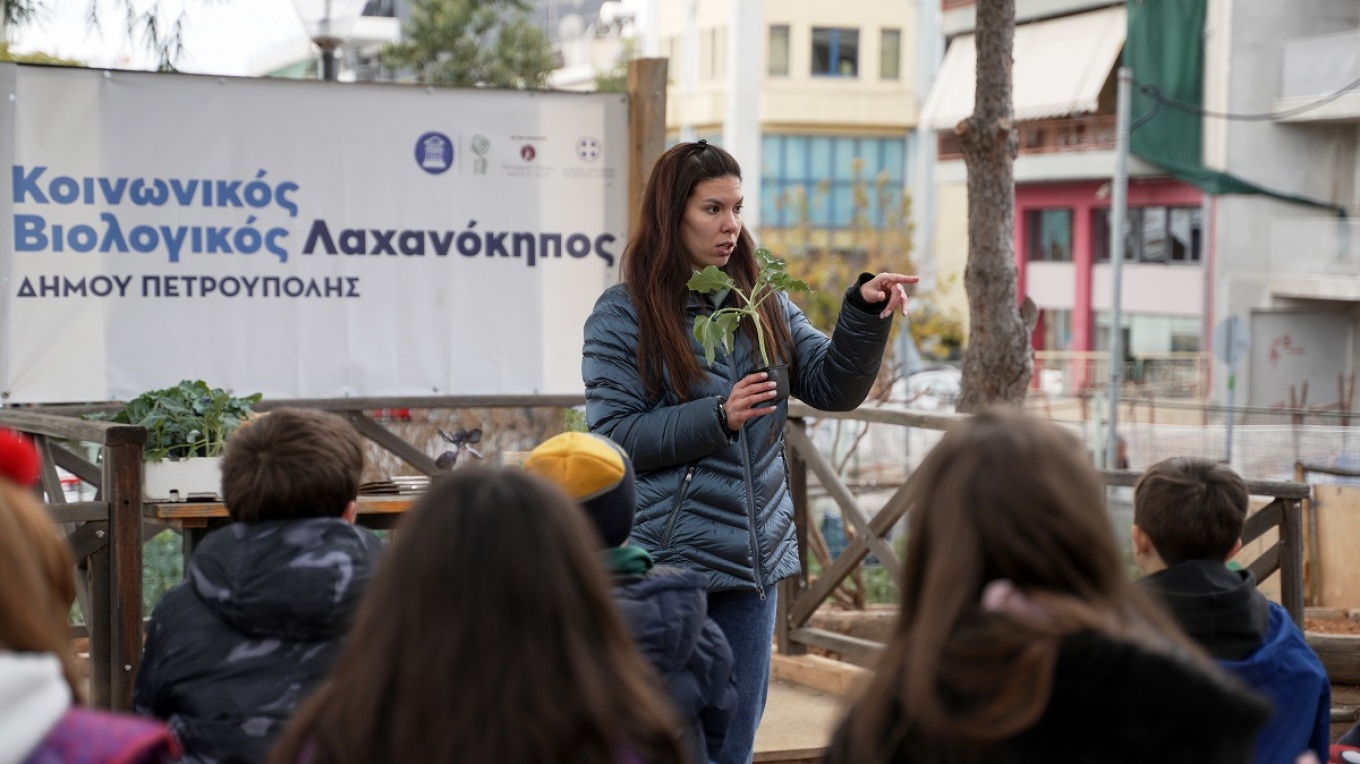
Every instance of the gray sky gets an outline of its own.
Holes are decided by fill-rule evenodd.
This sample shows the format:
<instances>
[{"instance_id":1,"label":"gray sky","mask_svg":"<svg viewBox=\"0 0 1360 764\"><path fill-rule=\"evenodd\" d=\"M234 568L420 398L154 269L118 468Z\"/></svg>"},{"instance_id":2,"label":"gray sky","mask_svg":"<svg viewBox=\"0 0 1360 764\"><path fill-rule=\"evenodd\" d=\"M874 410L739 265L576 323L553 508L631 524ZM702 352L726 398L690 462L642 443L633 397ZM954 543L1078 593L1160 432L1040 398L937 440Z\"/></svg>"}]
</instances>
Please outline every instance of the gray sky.
<instances>
[{"instance_id":1,"label":"gray sky","mask_svg":"<svg viewBox=\"0 0 1360 764\"><path fill-rule=\"evenodd\" d=\"M178 65L183 72L228 75L256 75L309 54L312 49L291 0L158 0L171 20L180 9L186 11L185 55ZM48 17L9 34L15 52L39 51L62 57L81 60L94 67L133 69L154 69L155 59L135 40L128 40L124 26L124 15L117 0L50 0ZM85 20L92 1L100 8L101 30L91 30ZM139 7L149 7L155 0L137 0Z\"/></svg>"}]
</instances>

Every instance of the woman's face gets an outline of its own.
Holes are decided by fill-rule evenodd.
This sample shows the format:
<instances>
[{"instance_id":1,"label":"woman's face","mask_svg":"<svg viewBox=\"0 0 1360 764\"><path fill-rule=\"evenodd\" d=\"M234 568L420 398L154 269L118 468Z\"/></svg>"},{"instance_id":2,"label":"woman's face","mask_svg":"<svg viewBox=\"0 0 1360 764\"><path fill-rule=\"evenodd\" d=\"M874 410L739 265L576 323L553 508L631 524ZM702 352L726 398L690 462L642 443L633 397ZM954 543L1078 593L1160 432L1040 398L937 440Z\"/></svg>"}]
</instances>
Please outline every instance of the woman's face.
<instances>
[{"instance_id":1,"label":"woman's face","mask_svg":"<svg viewBox=\"0 0 1360 764\"><path fill-rule=\"evenodd\" d=\"M734 250L742 226L741 213L743 200L740 179L734 175L700 181L694 187L688 199L681 223L680 237L687 256L695 271L710 265L724 268Z\"/></svg>"}]
</instances>

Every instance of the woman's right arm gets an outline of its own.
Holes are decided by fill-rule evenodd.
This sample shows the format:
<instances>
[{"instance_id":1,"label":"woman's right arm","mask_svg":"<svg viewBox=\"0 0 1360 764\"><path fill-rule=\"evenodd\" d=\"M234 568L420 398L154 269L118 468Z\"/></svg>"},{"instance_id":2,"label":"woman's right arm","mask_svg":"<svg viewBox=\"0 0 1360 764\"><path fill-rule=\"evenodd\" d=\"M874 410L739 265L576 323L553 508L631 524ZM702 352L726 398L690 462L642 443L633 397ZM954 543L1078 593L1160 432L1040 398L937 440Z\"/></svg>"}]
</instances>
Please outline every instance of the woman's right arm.
<instances>
[{"instance_id":1,"label":"woman's right arm","mask_svg":"<svg viewBox=\"0 0 1360 764\"><path fill-rule=\"evenodd\" d=\"M691 462L728 445L730 436L721 423L718 413L721 398L712 396L673 405L656 406L649 403L637 364L637 316L625 300L612 300L607 293L598 303L586 323L582 367L586 396L587 425L590 431L611 438L627 451L637 471L642 472Z\"/></svg>"}]
</instances>

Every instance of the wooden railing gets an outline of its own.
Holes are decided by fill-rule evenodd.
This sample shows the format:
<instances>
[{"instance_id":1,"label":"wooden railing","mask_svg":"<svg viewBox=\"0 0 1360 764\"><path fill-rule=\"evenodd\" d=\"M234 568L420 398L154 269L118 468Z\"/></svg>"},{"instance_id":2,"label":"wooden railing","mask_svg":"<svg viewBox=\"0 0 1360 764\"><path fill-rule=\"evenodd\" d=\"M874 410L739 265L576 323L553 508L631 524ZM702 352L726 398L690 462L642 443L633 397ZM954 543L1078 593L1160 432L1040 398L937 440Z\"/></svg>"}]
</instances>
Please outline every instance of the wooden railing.
<instances>
[{"instance_id":1,"label":"wooden railing","mask_svg":"<svg viewBox=\"0 0 1360 764\"><path fill-rule=\"evenodd\" d=\"M78 598L85 617L89 642L91 703L102 708L130 710L133 684L142 651L143 610L142 603L143 543L167 527L187 530L184 522L150 522L144 533L144 522L155 517L142 495L142 452L147 434L143 427L81 420L78 414L115 409L116 405L101 405L0 410L0 426L32 436L42 455L42 490L49 515L60 525L77 561ZM261 412L288 405L329 410L346 417L364 436L427 476L442 472L429 455L398 437L365 414L367 410L390 408L522 408L571 406L583 403L583 396L467 396L435 398L370 398L264 401L254 407ZM97 490L94 501L68 503L56 468L61 467ZM99 450L94 462L77 451L86 445ZM207 525L184 533L187 548Z\"/></svg>"},{"instance_id":2,"label":"wooden railing","mask_svg":"<svg viewBox=\"0 0 1360 764\"><path fill-rule=\"evenodd\" d=\"M153 525L144 537L143 522L151 508L143 504L141 480L142 448L147 434L142 427L79 420L65 412L0 409L0 426L32 434L43 454L42 486L52 518L61 524L80 566L80 600L89 628L92 701L101 708L130 709L132 687L142 646L142 542L164 528ZM799 653L814 645L846 655L863 655L881 649L878 643L808 627L813 614L853 575L871 552L895 579L900 579L901 565L888 534L910 509L901 486L876 514L865 512L828 457L817 448L805 431L808 418L838 418L893 426L943 430L962 417L871 405L846 413L821 412L794 401L786 431L789 473L802 566L800 576L781 582L776 636L781 653ZM287 405L327 409L347 417L365 437L427 475L441 472L429 455L403 440L365 414L367 410L398 408L526 408L575 406L584 402L580 396L484 396L448 398L379 398L262 402L257 408L267 410ZM1272 497L1271 503L1248 518L1243 542L1253 541L1272 528L1279 528L1279 540L1249 565L1260 582L1279 572L1283 604L1298 623L1303 613L1300 501L1309 496L1305 484L1252 482L1247 485L1253 495ZM821 575L812 581L808 568L810 544L809 477L836 502L853 537L838 557L825 559ZM56 470L59 466L99 489L94 501L67 504ZM1134 472L1105 472L1110 485L1133 485L1139 474ZM93 462L65 445L69 441L91 444L101 452Z\"/></svg>"},{"instance_id":3,"label":"wooden railing","mask_svg":"<svg viewBox=\"0 0 1360 764\"><path fill-rule=\"evenodd\" d=\"M1097 151L1112 151L1115 147L1115 114L1096 114L1059 119L1023 121L1017 124L1019 144L1018 149L1020 155L1037 155L1072 152ZM963 156L961 138L952 130L937 131L937 158L942 161L958 160Z\"/></svg>"},{"instance_id":4,"label":"wooden railing","mask_svg":"<svg viewBox=\"0 0 1360 764\"><path fill-rule=\"evenodd\" d=\"M796 403L791 406L786 432L790 478L802 566L800 576L780 582L776 639L780 653L798 654L813 646L851 657L866 657L882 649L882 644L809 626L813 615L872 553L896 581L900 581L901 563L887 535L910 509L903 484L872 517L864 511L830 463L806 435L806 420L811 417L846 419L936 430L945 429L962 417L952 414L933 414L886 407L866 407L851 412L827 413ZM1282 604L1302 629L1304 615L1301 501L1309 497L1309 486L1300 483L1247 481L1248 491L1254 496L1271 497L1271 502L1248 517L1243 534L1244 545L1258 539L1273 528L1279 531L1279 539L1248 565L1260 583L1279 572ZM814 580L810 579L808 530L811 526L808 492L809 471L840 507L846 526L855 534L846 547ZM1133 486L1141 473L1129 471L1104 471L1106 485Z\"/></svg>"}]
</instances>

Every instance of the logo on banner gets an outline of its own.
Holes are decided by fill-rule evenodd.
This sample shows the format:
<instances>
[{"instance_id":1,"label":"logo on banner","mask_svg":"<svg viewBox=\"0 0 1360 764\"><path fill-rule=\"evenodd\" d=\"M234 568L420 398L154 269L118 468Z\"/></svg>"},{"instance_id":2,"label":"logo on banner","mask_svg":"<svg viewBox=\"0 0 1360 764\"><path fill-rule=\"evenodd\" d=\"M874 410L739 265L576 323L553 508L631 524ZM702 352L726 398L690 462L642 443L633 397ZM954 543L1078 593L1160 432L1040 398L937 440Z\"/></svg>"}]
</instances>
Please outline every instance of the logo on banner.
<instances>
[{"instance_id":1,"label":"logo on banner","mask_svg":"<svg viewBox=\"0 0 1360 764\"><path fill-rule=\"evenodd\" d=\"M454 158L454 147L452 141L442 133L431 131L420 136L417 140L415 148L415 156L417 164L421 169L431 174L440 174L446 171L452 166Z\"/></svg>"},{"instance_id":2,"label":"logo on banner","mask_svg":"<svg viewBox=\"0 0 1360 764\"><path fill-rule=\"evenodd\" d=\"M518 146L517 161L508 162L502 165L504 173L507 177L529 178L547 178L557 175L558 169L549 159L550 155L540 155L540 146L545 144L550 138L546 136L527 134L512 134L507 137L512 145Z\"/></svg>"},{"instance_id":3,"label":"logo on banner","mask_svg":"<svg viewBox=\"0 0 1360 764\"><path fill-rule=\"evenodd\" d=\"M596 138L590 137L583 137L577 140L576 149L578 158L586 162L593 162L598 159L601 153L601 148L600 143Z\"/></svg>"},{"instance_id":4,"label":"logo on banner","mask_svg":"<svg viewBox=\"0 0 1360 764\"><path fill-rule=\"evenodd\" d=\"M486 156L490 146L489 139L481 135L474 135L470 143L471 150L477 155L473 163L473 170L474 174L484 175L487 171L488 162Z\"/></svg>"}]
</instances>

